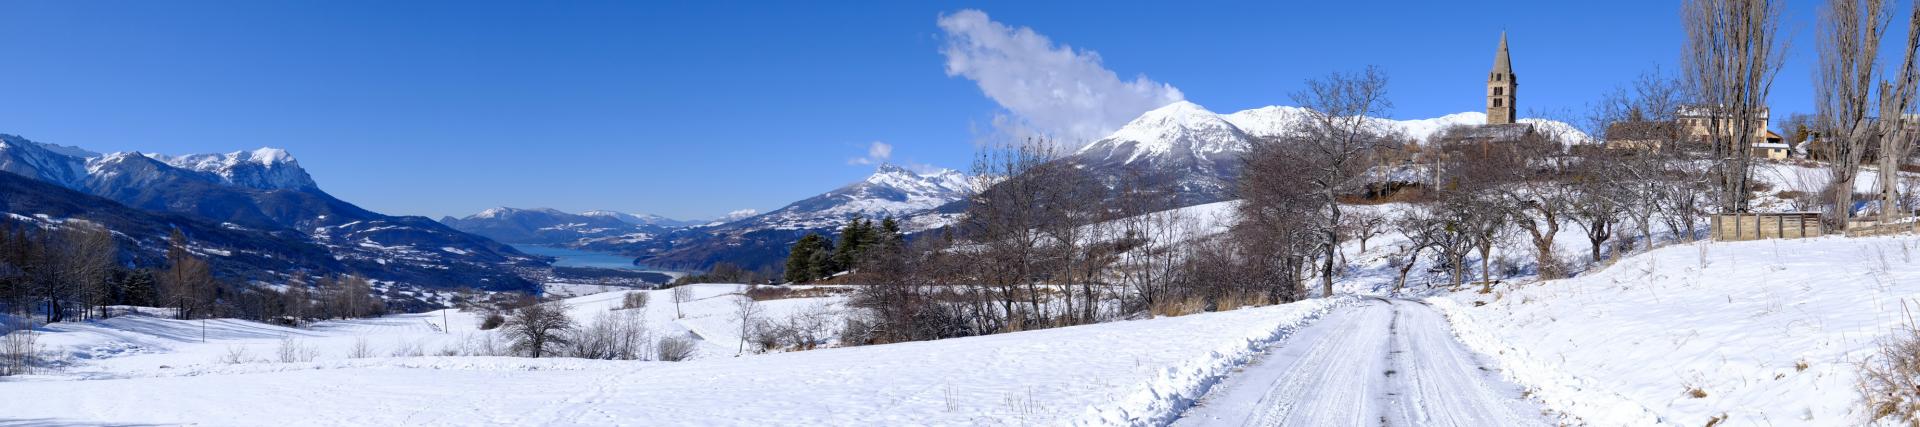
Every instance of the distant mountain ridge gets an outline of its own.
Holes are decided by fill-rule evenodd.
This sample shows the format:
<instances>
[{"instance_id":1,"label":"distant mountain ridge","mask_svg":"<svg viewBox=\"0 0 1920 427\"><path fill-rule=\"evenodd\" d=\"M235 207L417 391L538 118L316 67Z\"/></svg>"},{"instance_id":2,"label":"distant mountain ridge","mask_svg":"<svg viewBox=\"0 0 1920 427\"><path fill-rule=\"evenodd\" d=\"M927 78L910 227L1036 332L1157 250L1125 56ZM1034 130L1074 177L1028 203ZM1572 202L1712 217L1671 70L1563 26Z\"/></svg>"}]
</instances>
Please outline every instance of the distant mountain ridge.
<instances>
[{"instance_id":1,"label":"distant mountain ridge","mask_svg":"<svg viewBox=\"0 0 1920 427\"><path fill-rule=\"evenodd\" d=\"M579 249L622 253L638 257L642 264L662 268L705 269L718 262L729 262L751 269L774 266L783 260L791 243L807 233L832 234L856 216L876 219L891 216L907 219L964 198L971 190L974 181L964 173L946 169L918 172L892 164L881 164L872 174L861 180L824 193L794 202L774 211L684 228L644 239L624 238L596 239L574 246ZM917 223L909 221L908 226L921 225L921 229L939 225L938 221Z\"/></svg>"},{"instance_id":2,"label":"distant mountain ridge","mask_svg":"<svg viewBox=\"0 0 1920 427\"><path fill-rule=\"evenodd\" d=\"M488 209L463 218L443 217L440 222L459 230L488 237L497 241L520 244L576 246L595 239L649 239L653 236L698 223L697 221L682 221L649 214L634 214L602 210L598 210L575 214L548 208L535 208L527 209L500 207Z\"/></svg>"},{"instance_id":3,"label":"distant mountain ridge","mask_svg":"<svg viewBox=\"0 0 1920 427\"><path fill-rule=\"evenodd\" d=\"M287 237L297 236L326 249L334 261L316 273L350 272L373 278L429 287L471 287L500 290L532 290L535 284L517 274L518 267L541 267L545 263L492 240L461 232L422 217L390 216L369 211L325 193L291 155L282 150L268 148L223 154L168 156L128 153L99 154L78 148L39 143L14 135L0 135L0 170L109 200L137 210L184 215L236 230L257 230ZM30 217L44 212L9 212Z\"/></svg>"}]
</instances>

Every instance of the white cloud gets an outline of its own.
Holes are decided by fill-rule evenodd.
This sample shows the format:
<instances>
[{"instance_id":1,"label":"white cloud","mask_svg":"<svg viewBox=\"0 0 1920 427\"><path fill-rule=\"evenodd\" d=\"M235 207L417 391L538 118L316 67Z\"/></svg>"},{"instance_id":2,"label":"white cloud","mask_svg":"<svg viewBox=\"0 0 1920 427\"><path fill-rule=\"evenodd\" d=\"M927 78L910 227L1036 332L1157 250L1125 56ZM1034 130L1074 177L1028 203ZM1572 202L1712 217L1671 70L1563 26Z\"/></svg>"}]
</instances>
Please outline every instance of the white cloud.
<instances>
[{"instance_id":1,"label":"white cloud","mask_svg":"<svg viewBox=\"0 0 1920 427\"><path fill-rule=\"evenodd\" d=\"M850 165L870 165L878 163L885 163L890 159L893 147L889 144L878 141L874 141L869 145L866 156L851 158L846 162Z\"/></svg>"},{"instance_id":2,"label":"white cloud","mask_svg":"<svg viewBox=\"0 0 1920 427\"><path fill-rule=\"evenodd\" d=\"M937 23L946 35L946 71L949 76L961 76L976 82L983 92L1006 110L993 118L996 130L1012 137L1041 136L1051 137L1066 145L1077 146L1105 136L1147 111L1184 99L1183 94L1173 86L1150 80L1143 75L1126 82L1103 66L1098 53L1055 44L1049 38L1026 27L1014 28L992 20L983 11L968 9L940 16Z\"/></svg>"}]
</instances>

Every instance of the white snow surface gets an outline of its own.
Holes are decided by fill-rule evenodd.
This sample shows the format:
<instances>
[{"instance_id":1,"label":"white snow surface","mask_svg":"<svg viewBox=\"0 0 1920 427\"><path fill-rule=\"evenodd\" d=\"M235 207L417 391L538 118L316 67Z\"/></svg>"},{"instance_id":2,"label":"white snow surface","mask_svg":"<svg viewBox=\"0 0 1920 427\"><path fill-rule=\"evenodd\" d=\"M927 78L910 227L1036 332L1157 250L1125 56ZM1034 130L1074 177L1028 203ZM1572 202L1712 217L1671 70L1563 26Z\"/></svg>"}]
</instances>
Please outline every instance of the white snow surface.
<instances>
[{"instance_id":1,"label":"white snow surface","mask_svg":"<svg viewBox=\"0 0 1920 427\"><path fill-rule=\"evenodd\" d=\"M1064 424L1143 425L1165 423L1264 346L1345 300L1317 299L1279 306L934 341L732 357L732 349L685 363L476 356L385 356L391 347L421 346L430 354L465 337L479 336L469 314L439 312L321 323L301 330L234 320L207 321L208 343L197 343L201 323L134 316L49 327L41 341L73 355L70 366L57 374L20 377L1 386L12 396L86 396L82 398L0 399L0 414L34 424L360 425L735 425ZM319 357L310 362L215 363L233 348L267 359L284 336L318 349ZM726 336L705 323L673 320L671 301L658 294L646 312L655 334L679 331L656 323L661 317L709 339ZM617 302L620 292L570 299L577 317ZM349 359L344 354L359 337L369 337L381 357ZM701 285L701 300L724 299L734 285ZM442 314L453 319L451 333L440 333Z\"/></svg>"},{"instance_id":2,"label":"white snow surface","mask_svg":"<svg viewBox=\"0 0 1920 427\"><path fill-rule=\"evenodd\" d=\"M1415 301L1368 298L1352 307L1335 311L1289 335L1205 397L1174 425L1259 425L1272 426L1317 425L1500 426L1550 425L1539 409L1525 399L1521 388L1501 380L1497 366L1491 366L1484 357L1467 350L1455 339L1446 320L1431 308Z\"/></svg>"},{"instance_id":3,"label":"white snow surface","mask_svg":"<svg viewBox=\"0 0 1920 427\"><path fill-rule=\"evenodd\" d=\"M1908 314L1920 306L1920 238L1910 236L1848 239L1843 237L1689 244L1656 249L1583 276L1498 290L1495 294L1458 293L1433 302L1445 310L1468 346L1497 358L1509 374L1550 407L1594 425L1703 425L1715 417L1726 417L1719 425L1868 425L1858 405L1856 365L1877 350L1876 342L1904 325ZM1706 393L1705 398L1688 395L1694 387Z\"/></svg>"}]
</instances>

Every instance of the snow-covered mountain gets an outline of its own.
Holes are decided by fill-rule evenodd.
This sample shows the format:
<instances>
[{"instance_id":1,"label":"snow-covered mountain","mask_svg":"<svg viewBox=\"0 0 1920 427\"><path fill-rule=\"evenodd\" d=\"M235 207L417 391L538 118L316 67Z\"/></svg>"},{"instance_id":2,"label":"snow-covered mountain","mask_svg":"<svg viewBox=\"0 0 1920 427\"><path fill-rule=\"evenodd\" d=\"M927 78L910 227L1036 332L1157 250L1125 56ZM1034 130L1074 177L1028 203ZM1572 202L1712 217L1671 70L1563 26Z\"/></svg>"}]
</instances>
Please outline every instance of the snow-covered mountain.
<instances>
[{"instance_id":1,"label":"snow-covered mountain","mask_svg":"<svg viewBox=\"0 0 1920 427\"><path fill-rule=\"evenodd\" d=\"M224 154L202 154L173 157L158 155L148 155L178 168L210 173L220 177L227 184L256 189L296 189L317 188L318 186L292 156L284 150L273 148L262 148L252 151L240 151Z\"/></svg>"},{"instance_id":2,"label":"snow-covered mountain","mask_svg":"<svg viewBox=\"0 0 1920 427\"><path fill-rule=\"evenodd\" d=\"M1111 185L1125 177L1136 176L1153 186L1172 190L1181 206L1192 205L1230 199L1232 191L1231 182L1238 176L1241 155L1251 149L1252 137L1226 118L1191 102L1180 101L1145 113L1109 136L1089 144L1063 160L1074 163Z\"/></svg>"},{"instance_id":3,"label":"snow-covered mountain","mask_svg":"<svg viewBox=\"0 0 1920 427\"><path fill-rule=\"evenodd\" d=\"M596 217L609 217L632 225L647 225L678 228L695 225L702 223L701 221L678 220L655 214L639 214L605 210L591 210L580 213L581 216Z\"/></svg>"},{"instance_id":4,"label":"snow-covered mountain","mask_svg":"<svg viewBox=\"0 0 1920 427\"><path fill-rule=\"evenodd\" d=\"M1252 146L1254 139L1283 136L1293 124L1307 116L1308 111L1300 107L1272 106L1252 109L1221 115L1189 101L1179 101L1145 113L1105 138L1092 142L1065 158L1111 183L1131 174L1138 176L1152 186L1167 189L1177 195L1174 208L1230 199L1240 168L1240 159ZM1411 140L1423 142L1450 126L1486 124L1486 114L1477 112L1468 112L1427 119L1405 120L1369 118L1382 126L1396 130ZM1588 137L1566 123L1539 119L1521 119L1568 141L1584 142Z\"/></svg>"},{"instance_id":5,"label":"snow-covered mountain","mask_svg":"<svg viewBox=\"0 0 1920 427\"><path fill-rule=\"evenodd\" d=\"M903 217L924 212L965 197L971 182L966 174L946 169L921 173L890 164L881 164L874 173L863 180L810 198L795 202L775 211L734 221L723 225L751 229L765 228L788 229L816 229L844 225L848 219L856 215L872 218L892 216Z\"/></svg>"},{"instance_id":6,"label":"snow-covered mountain","mask_svg":"<svg viewBox=\"0 0 1920 427\"><path fill-rule=\"evenodd\" d=\"M326 194L288 152L270 148L221 154L170 156L129 153L101 154L81 149L41 143L11 135L0 135L0 170L104 199L141 211L184 216L234 230L256 230L306 242L325 249L332 261L300 267L308 273L351 273L419 286L468 286L502 290L528 289L534 285L514 271L517 267L542 265L540 261L491 240L462 232L422 217L389 216L369 211ZM58 213L31 211L9 212L28 217ZM61 206L51 201L22 206ZM261 270L276 267L254 263ZM223 242L242 246L247 242ZM130 236L138 240L152 236Z\"/></svg>"},{"instance_id":7,"label":"snow-covered mountain","mask_svg":"<svg viewBox=\"0 0 1920 427\"><path fill-rule=\"evenodd\" d=\"M751 269L776 265L784 258L791 243L808 233L832 234L856 216L877 219L890 216L904 219L908 232L938 223L913 221L909 217L930 214L933 209L955 202L967 196L973 183L966 174L951 170L917 172L891 164L882 164L867 178L827 192L795 202L774 211L731 219L683 229L644 240L607 238L576 246L583 249L619 252L641 257L641 262L655 267L706 268L717 262L730 262Z\"/></svg>"},{"instance_id":8,"label":"snow-covered mountain","mask_svg":"<svg viewBox=\"0 0 1920 427\"><path fill-rule=\"evenodd\" d=\"M547 208L524 209L501 207L486 210L463 218L445 217L439 221L461 231L481 235L501 242L530 244L575 246L598 239L641 240L685 226L686 222L653 215L641 215L603 210L598 210L575 214Z\"/></svg>"}]
</instances>

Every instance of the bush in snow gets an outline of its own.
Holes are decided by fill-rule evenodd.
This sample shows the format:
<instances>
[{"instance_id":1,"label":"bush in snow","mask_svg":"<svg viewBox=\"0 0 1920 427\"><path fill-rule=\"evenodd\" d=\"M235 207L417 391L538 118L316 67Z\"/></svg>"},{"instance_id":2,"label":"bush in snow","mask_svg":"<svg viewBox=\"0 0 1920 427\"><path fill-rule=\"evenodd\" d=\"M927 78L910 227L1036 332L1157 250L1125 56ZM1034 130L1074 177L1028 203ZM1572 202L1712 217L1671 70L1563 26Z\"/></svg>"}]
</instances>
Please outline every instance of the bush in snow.
<instances>
[{"instance_id":1,"label":"bush in snow","mask_svg":"<svg viewBox=\"0 0 1920 427\"><path fill-rule=\"evenodd\" d=\"M290 337L285 337L280 340L276 353L279 362L283 363L306 362L310 362L316 358L317 354L317 349L312 346L304 344L298 340Z\"/></svg>"},{"instance_id":2,"label":"bush in snow","mask_svg":"<svg viewBox=\"0 0 1920 427\"><path fill-rule=\"evenodd\" d=\"M363 336L355 338L352 347L350 347L348 357L351 358L365 358L372 357L372 352L367 338Z\"/></svg>"},{"instance_id":3,"label":"bush in snow","mask_svg":"<svg viewBox=\"0 0 1920 427\"><path fill-rule=\"evenodd\" d=\"M252 357L244 346L232 345L228 345L224 353L218 359L220 363L227 364L236 364L249 363L253 361Z\"/></svg>"},{"instance_id":4,"label":"bush in snow","mask_svg":"<svg viewBox=\"0 0 1920 427\"><path fill-rule=\"evenodd\" d=\"M688 338L680 336L665 337L656 343L656 355L659 361L683 361L692 357L695 351L695 345L694 341Z\"/></svg>"},{"instance_id":5,"label":"bush in snow","mask_svg":"<svg viewBox=\"0 0 1920 427\"><path fill-rule=\"evenodd\" d=\"M479 327L480 330L491 330L499 327L504 324L506 320L504 316L496 312L490 312L483 320Z\"/></svg>"},{"instance_id":6,"label":"bush in snow","mask_svg":"<svg viewBox=\"0 0 1920 427\"><path fill-rule=\"evenodd\" d=\"M626 360L641 360L648 357L648 332L638 313L631 311L600 313L585 327L572 330L567 333L566 348L570 356L591 359Z\"/></svg>"},{"instance_id":7,"label":"bush in snow","mask_svg":"<svg viewBox=\"0 0 1920 427\"><path fill-rule=\"evenodd\" d=\"M411 342L407 341L403 338L397 340L391 355L393 357L417 357L424 355L423 343L419 342Z\"/></svg>"},{"instance_id":8,"label":"bush in snow","mask_svg":"<svg viewBox=\"0 0 1920 427\"><path fill-rule=\"evenodd\" d=\"M33 331L33 321L24 319L8 321L6 316L0 316L0 376L4 376L31 373L32 368L38 364L38 356L40 349L38 342L38 332Z\"/></svg>"},{"instance_id":9,"label":"bush in snow","mask_svg":"<svg viewBox=\"0 0 1920 427\"><path fill-rule=\"evenodd\" d=\"M1859 388L1871 422L1890 418L1906 425L1920 425L1920 328L1909 325L1882 342L1879 353L1860 364Z\"/></svg>"},{"instance_id":10,"label":"bush in snow","mask_svg":"<svg viewBox=\"0 0 1920 427\"><path fill-rule=\"evenodd\" d=\"M636 291L626 293L623 298L621 309L633 309L644 308L647 304L649 300L649 294L645 292L640 292Z\"/></svg>"},{"instance_id":11,"label":"bush in snow","mask_svg":"<svg viewBox=\"0 0 1920 427\"><path fill-rule=\"evenodd\" d=\"M570 340L566 333L576 325L567 314L568 308L558 302L545 304L534 304L520 308L502 326L502 331L513 340L512 349L516 352L534 358L553 355L566 346Z\"/></svg>"}]
</instances>

